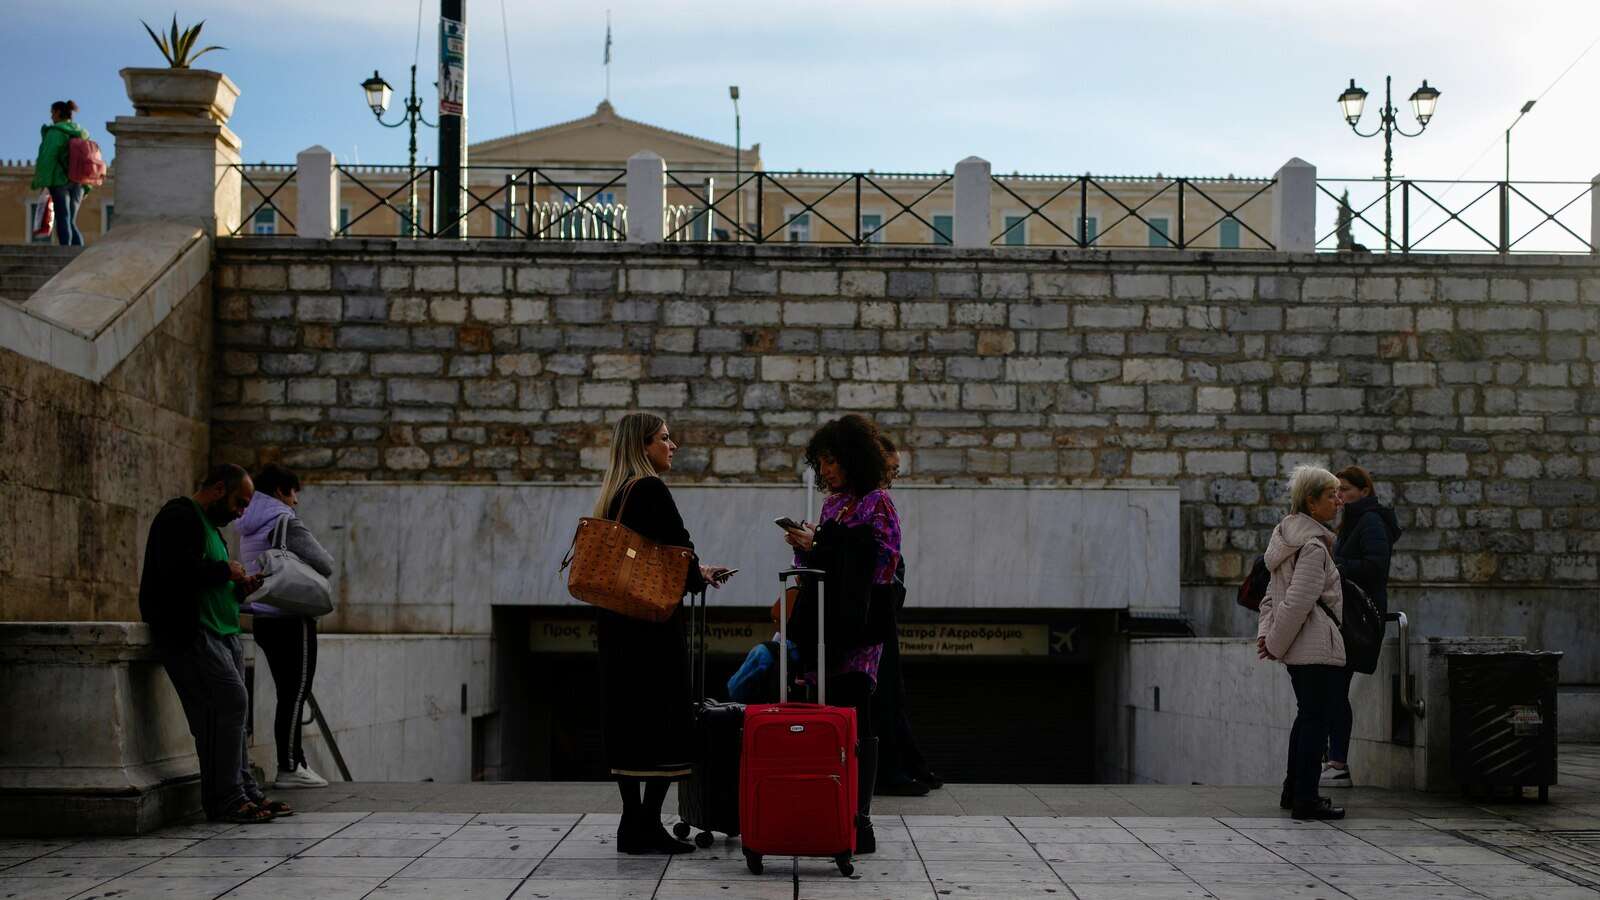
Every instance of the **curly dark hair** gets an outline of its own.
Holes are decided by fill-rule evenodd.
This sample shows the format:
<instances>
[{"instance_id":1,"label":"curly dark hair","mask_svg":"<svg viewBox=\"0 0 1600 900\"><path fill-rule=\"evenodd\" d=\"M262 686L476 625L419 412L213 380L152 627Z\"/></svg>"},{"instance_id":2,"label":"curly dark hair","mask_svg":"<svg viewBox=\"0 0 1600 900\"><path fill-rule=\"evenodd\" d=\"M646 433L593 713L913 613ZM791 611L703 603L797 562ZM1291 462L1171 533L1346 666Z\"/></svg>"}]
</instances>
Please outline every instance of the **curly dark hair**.
<instances>
[{"instance_id":1,"label":"curly dark hair","mask_svg":"<svg viewBox=\"0 0 1600 900\"><path fill-rule=\"evenodd\" d=\"M826 423L812 435L805 452L805 462L817 475L817 487L824 492L830 490L821 476L821 460L830 457L843 469L847 492L855 496L864 496L882 485L886 476L886 463L878 429L874 423L859 414L850 414Z\"/></svg>"}]
</instances>

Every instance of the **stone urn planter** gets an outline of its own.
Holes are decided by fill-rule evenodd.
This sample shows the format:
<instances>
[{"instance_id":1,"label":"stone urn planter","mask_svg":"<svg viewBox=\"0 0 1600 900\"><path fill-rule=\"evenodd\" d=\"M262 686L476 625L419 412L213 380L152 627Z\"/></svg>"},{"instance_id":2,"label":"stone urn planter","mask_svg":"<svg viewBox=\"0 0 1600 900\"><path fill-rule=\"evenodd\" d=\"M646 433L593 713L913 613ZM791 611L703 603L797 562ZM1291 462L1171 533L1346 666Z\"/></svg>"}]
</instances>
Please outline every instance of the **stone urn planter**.
<instances>
[{"instance_id":1,"label":"stone urn planter","mask_svg":"<svg viewBox=\"0 0 1600 900\"><path fill-rule=\"evenodd\" d=\"M225 124L230 118L240 90L225 74L209 70L181 68L123 68L120 73L124 80L127 93L138 116L203 118Z\"/></svg>"}]
</instances>

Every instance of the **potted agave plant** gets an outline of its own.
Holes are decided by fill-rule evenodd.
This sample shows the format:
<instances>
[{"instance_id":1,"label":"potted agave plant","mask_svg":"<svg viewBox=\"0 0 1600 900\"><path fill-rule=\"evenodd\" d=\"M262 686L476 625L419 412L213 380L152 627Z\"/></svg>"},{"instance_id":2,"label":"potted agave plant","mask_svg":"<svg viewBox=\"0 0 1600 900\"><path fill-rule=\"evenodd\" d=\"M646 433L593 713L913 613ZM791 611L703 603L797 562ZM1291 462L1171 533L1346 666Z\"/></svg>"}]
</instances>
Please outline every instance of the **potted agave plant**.
<instances>
[{"instance_id":1,"label":"potted agave plant","mask_svg":"<svg viewBox=\"0 0 1600 900\"><path fill-rule=\"evenodd\" d=\"M191 68L191 64L205 53L226 48L212 45L196 49L204 22L181 30L174 15L169 33L158 33L146 23L141 22L169 65L165 68L126 68L120 71L137 116L204 117L223 124L230 118L239 90L222 72Z\"/></svg>"}]
</instances>

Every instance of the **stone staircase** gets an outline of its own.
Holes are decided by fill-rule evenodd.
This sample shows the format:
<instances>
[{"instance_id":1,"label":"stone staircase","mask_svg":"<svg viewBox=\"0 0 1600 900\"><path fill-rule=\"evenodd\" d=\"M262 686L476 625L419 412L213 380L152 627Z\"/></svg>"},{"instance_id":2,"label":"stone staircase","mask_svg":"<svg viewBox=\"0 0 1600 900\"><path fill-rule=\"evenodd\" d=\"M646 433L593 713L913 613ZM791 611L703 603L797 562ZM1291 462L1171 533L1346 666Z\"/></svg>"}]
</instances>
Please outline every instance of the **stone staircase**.
<instances>
[{"instance_id":1,"label":"stone staircase","mask_svg":"<svg viewBox=\"0 0 1600 900\"><path fill-rule=\"evenodd\" d=\"M0 300L22 304L82 251L83 247L65 247L53 244L0 245Z\"/></svg>"}]
</instances>

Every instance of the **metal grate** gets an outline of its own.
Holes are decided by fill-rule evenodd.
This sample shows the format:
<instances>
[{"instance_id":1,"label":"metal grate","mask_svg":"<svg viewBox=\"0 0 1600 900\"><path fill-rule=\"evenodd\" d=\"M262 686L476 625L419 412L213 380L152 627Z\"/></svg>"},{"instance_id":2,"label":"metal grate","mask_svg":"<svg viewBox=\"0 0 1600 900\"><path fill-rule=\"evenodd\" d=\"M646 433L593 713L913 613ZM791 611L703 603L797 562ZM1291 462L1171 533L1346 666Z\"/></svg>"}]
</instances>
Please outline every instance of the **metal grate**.
<instances>
[{"instance_id":1,"label":"metal grate","mask_svg":"<svg viewBox=\"0 0 1600 900\"><path fill-rule=\"evenodd\" d=\"M1522 831L1456 831L1451 833L1468 841L1509 856L1517 860L1591 889L1600 889L1600 830Z\"/></svg>"}]
</instances>

